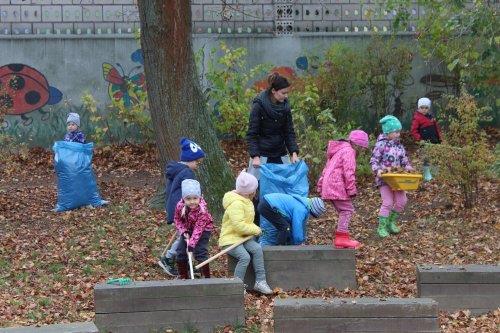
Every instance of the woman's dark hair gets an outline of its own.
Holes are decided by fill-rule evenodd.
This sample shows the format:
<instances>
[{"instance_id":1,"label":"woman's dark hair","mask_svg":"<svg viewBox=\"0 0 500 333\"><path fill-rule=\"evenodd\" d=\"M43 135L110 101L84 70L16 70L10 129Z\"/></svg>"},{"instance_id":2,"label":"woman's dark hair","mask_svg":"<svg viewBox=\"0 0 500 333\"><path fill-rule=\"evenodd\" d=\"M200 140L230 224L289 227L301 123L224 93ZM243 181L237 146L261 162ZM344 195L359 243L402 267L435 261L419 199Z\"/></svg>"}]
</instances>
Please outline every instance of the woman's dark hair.
<instances>
[{"instance_id":1,"label":"woman's dark hair","mask_svg":"<svg viewBox=\"0 0 500 333\"><path fill-rule=\"evenodd\" d=\"M277 91L286 88L290 86L290 84L286 77L282 76L277 72L273 72L268 76L267 81L269 85L269 89L268 87L269 92L273 89Z\"/></svg>"}]
</instances>

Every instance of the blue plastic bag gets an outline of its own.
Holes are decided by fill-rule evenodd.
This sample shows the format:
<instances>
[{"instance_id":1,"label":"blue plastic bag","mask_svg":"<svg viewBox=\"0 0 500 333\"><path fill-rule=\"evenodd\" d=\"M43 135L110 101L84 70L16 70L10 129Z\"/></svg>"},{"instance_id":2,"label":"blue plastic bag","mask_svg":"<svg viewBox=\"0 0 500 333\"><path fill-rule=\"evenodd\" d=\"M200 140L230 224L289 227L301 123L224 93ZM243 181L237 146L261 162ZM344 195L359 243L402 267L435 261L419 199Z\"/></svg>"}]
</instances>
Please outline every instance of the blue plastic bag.
<instances>
[{"instance_id":1,"label":"blue plastic bag","mask_svg":"<svg viewBox=\"0 0 500 333\"><path fill-rule=\"evenodd\" d=\"M57 176L58 194L58 198L55 210L57 212L69 210L88 205L97 206L101 206L109 203L100 197L92 167L93 143L88 143L84 144L73 142L58 141L53 144L55 170Z\"/></svg>"},{"instance_id":2,"label":"blue plastic bag","mask_svg":"<svg viewBox=\"0 0 500 333\"><path fill-rule=\"evenodd\" d=\"M269 163L261 165L260 170L260 200L262 200L263 196L269 193L279 193L294 194L307 197L309 192L308 172L308 168L305 162L302 160L297 163L291 164L275 164ZM267 219L260 215L260 226L262 230L262 235L259 239L261 246L270 245L277 245L278 231Z\"/></svg>"}]
</instances>

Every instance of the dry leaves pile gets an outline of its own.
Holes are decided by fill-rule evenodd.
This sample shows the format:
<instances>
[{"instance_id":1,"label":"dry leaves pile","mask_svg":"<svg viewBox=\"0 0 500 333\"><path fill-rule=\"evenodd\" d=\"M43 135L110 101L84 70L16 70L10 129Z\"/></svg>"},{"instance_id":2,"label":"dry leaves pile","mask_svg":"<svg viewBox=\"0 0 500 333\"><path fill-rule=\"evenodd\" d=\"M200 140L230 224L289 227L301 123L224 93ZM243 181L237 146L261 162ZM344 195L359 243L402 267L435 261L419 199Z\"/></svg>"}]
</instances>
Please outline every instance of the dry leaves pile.
<instances>
[{"instance_id":1,"label":"dry leaves pile","mask_svg":"<svg viewBox=\"0 0 500 333\"><path fill-rule=\"evenodd\" d=\"M127 146L118 148L107 147L98 150L94 158L94 166L103 198L112 202L109 207L96 209L86 208L64 213L53 213L57 192L51 152L33 148L29 154L12 158L7 164L0 166L0 310L0 327L93 320L93 286L110 277L128 276L135 280L150 280L168 278L156 264L158 254L162 251L171 231L164 223L164 213L149 210L147 203L155 189L159 173L154 148ZM498 182L481 182L482 200L476 208L466 211L460 205L460 196L456 189L437 183L426 184L424 191L410 193L408 209L401 219L402 234L381 241L375 235L377 211L380 201L378 193L369 178L359 184L360 192L355 200L356 212L351 225L351 231L354 237L365 245L357 254L357 268L358 290L337 290L333 288L318 290L277 291L273 297L260 296L250 293L246 295L247 328L242 331L272 331L272 307L274 297L416 297L415 265L419 263L456 264L500 262ZM500 310L481 316L473 316L465 310L452 314L440 313L442 332L496 332L500 324ZM330 244L337 218L330 206L325 218L311 221L309 228L309 244ZM248 159L241 143L223 143L231 167L236 173L247 165ZM221 259L211 266L215 276L225 276L225 261ZM212 240L211 254L217 253L215 234ZM223 330L230 333L233 329L228 327Z\"/></svg>"}]
</instances>

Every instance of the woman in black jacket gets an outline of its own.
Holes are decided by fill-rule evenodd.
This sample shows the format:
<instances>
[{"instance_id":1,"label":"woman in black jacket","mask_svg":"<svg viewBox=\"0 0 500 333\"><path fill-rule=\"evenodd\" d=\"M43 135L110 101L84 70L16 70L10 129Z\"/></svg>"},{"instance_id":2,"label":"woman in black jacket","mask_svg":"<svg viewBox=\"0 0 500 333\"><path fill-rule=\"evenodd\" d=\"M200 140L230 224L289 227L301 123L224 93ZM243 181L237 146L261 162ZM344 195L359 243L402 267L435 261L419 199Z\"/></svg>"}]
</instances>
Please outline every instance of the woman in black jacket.
<instances>
[{"instance_id":1,"label":"woman in black jacket","mask_svg":"<svg viewBox=\"0 0 500 333\"><path fill-rule=\"evenodd\" d=\"M298 150L291 112L287 97L290 89L290 84L286 78L275 72L268 76L269 88L262 92L254 99L249 119L249 126L247 134L247 141L251 158L250 165L248 172L259 178L259 174L258 169L261 164L270 163L275 163L279 164L290 163L290 159L289 155L291 155L291 162L294 163L298 161Z\"/></svg>"}]
</instances>

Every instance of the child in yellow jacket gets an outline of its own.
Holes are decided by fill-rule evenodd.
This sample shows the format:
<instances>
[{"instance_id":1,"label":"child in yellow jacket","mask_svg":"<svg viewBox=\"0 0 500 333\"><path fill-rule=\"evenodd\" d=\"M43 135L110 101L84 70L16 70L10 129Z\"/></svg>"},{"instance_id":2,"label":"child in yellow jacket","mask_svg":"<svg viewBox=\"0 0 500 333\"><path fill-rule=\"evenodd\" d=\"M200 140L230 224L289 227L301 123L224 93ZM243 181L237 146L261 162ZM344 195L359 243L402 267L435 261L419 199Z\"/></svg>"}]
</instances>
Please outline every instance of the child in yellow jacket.
<instances>
[{"instance_id":1,"label":"child in yellow jacket","mask_svg":"<svg viewBox=\"0 0 500 333\"><path fill-rule=\"evenodd\" d=\"M219 241L219 247L226 248L242 240L248 236L257 236L261 234L261 229L254 222L255 212L252 200L258 186L258 181L254 176L244 171L242 171L236 180L236 189L225 194L223 198L223 206L225 210L223 218ZM237 260L234 275L244 281L245 274L250 261L252 261L256 279L255 285L253 289L264 294L272 294L272 291L266 281L262 247L252 238L229 251L228 254Z\"/></svg>"}]
</instances>

